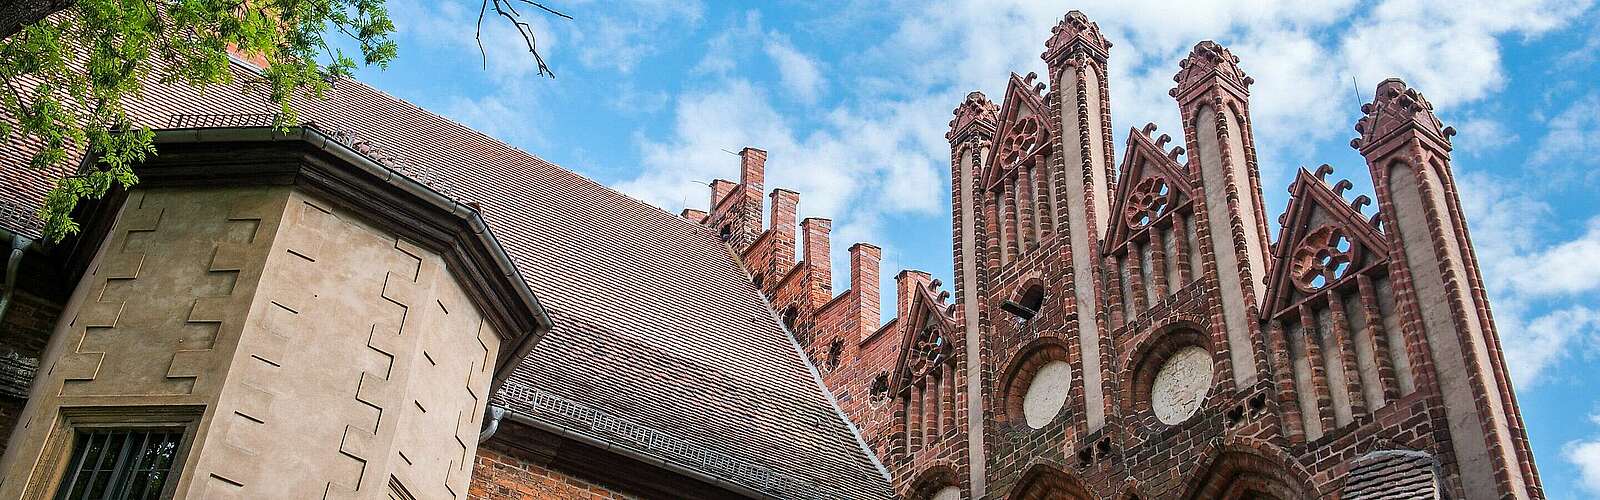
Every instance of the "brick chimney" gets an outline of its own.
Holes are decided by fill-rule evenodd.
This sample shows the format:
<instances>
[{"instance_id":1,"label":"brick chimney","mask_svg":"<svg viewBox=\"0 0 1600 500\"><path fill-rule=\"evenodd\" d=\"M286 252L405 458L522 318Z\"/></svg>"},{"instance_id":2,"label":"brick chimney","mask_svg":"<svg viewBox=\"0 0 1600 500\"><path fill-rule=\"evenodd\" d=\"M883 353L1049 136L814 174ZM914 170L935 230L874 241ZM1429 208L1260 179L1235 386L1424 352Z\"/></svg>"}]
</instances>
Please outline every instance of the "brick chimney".
<instances>
[{"instance_id":1,"label":"brick chimney","mask_svg":"<svg viewBox=\"0 0 1600 500\"><path fill-rule=\"evenodd\" d=\"M808 268L813 307L819 307L832 298L832 284L829 234L831 230L831 220L820 218L806 218L800 223L804 236L802 258Z\"/></svg>"},{"instance_id":2,"label":"brick chimney","mask_svg":"<svg viewBox=\"0 0 1600 500\"><path fill-rule=\"evenodd\" d=\"M260 69L265 70L269 65L268 61L263 57L259 55L255 55L247 54L240 50L238 46L229 43L227 48L227 52L238 59L246 62Z\"/></svg>"},{"instance_id":3,"label":"brick chimney","mask_svg":"<svg viewBox=\"0 0 1600 500\"><path fill-rule=\"evenodd\" d=\"M722 179L716 179L711 182L711 200L707 212L716 212L718 205L734 188L736 184L730 181Z\"/></svg>"},{"instance_id":4,"label":"brick chimney","mask_svg":"<svg viewBox=\"0 0 1600 500\"><path fill-rule=\"evenodd\" d=\"M746 147L741 150L739 154L741 161L741 172L740 183L758 193L762 191L764 180L764 165L767 158L767 151Z\"/></svg>"},{"instance_id":5,"label":"brick chimney","mask_svg":"<svg viewBox=\"0 0 1600 500\"><path fill-rule=\"evenodd\" d=\"M707 213L704 211L686 208L679 213L681 217L693 223L702 223L706 217Z\"/></svg>"},{"instance_id":6,"label":"brick chimney","mask_svg":"<svg viewBox=\"0 0 1600 500\"><path fill-rule=\"evenodd\" d=\"M858 333L858 340L866 338L878 329L881 320L879 273L882 249L869 243L857 243L849 248L850 256L850 276Z\"/></svg>"},{"instance_id":7,"label":"brick chimney","mask_svg":"<svg viewBox=\"0 0 1600 500\"><path fill-rule=\"evenodd\" d=\"M795 260L796 216L799 194L793 191L779 188L771 191L771 214L769 229L773 234L775 245L773 251L775 267L781 272L793 266Z\"/></svg>"},{"instance_id":8,"label":"brick chimney","mask_svg":"<svg viewBox=\"0 0 1600 500\"><path fill-rule=\"evenodd\" d=\"M902 271L896 276L897 299L897 316L903 325L909 325L913 318L909 318L911 304L911 300L918 289L931 283L931 274L918 270L907 269Z\"/></svg>"}]
</instances>

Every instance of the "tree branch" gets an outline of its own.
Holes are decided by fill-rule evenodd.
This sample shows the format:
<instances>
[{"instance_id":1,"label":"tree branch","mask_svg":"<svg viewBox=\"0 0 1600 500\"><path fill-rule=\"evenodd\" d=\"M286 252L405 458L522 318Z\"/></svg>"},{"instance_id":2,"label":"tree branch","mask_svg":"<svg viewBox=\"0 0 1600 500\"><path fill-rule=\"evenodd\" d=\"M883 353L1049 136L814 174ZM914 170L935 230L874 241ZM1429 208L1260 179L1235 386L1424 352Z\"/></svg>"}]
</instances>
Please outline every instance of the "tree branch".
<instances>
[{"instance_id":1,"label":"tree branch","mask_svg":"<svg viewBox=\"0 0 1600 500\"><path fill-rule=\"evenodd\" d=\"M55 13L72 6L75 0L0 0L0 39L8 38L25 28Z\"/></svg>"},{"instance_id":2,"label":"tree branch","mask_svg":"<svg viewBox=\"0 0 1600 500\"><path fill-rule=\"evenodd\" d=\"M480 11L475 36L485 68L487 67L487 55L482 43L481 34L483 19L491 4L496 14L510 22L523 39L530 53L534 58L537 65L538 75L555 79L554 71L549 67L537 48L537 37L529 24L523 20L520 12L516 10L512 0L484 0L480 7ZM570 21L572 17L542 4L531 0L516 0Z\"/></svg>"}]
</instances>

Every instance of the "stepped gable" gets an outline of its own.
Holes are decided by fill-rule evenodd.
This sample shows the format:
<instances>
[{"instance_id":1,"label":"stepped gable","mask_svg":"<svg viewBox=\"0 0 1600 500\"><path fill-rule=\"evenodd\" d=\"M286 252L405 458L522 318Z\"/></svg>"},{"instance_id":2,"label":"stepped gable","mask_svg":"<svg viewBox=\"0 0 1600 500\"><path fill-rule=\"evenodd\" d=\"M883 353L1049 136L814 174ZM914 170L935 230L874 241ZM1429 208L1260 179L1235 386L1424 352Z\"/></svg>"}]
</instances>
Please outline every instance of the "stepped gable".
<instances>
[{"instance_id":1,"label":"stepped gable","mask_svg":"<svg viewBox=\"0 0 1600 500\"><path fill-rule=\"evenodd\" d=\"M887 479L761 297L715 235L697 225L357 81L344 80L323 98L296 101L301 120L362 145L357 150L390 159L408 175L425 179L448 195L481 205L484 216L556 324L507 381L496 399L527 417L749 489L784 498L890 497ZM213 86L203 93L188 86L148 82L144 97L126 104L136 122L154 128L171 128L177 115L191 115L189 123L270 124L274 106L242 85L256 76L252 67L234 62L234 84ZM0 179L0 197L32 211L62 171L7 168ZM0 162L20 165L40 146L12 137L0 149Z\"/></svg>"}]
</instances>

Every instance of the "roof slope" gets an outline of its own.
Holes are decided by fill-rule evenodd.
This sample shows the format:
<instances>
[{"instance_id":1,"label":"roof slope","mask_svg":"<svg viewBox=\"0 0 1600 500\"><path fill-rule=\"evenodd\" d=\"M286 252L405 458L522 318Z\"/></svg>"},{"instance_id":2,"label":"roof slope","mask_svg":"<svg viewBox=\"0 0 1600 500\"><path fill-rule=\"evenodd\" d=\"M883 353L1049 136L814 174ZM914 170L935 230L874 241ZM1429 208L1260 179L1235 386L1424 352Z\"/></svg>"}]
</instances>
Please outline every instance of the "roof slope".
<instances>
[{"instance_id":1,"label":"roof slope","mask_svg":"<svg viewBox=\"0 0 1600 500\"><path fill-rule=\"evenodd\" d=\"M516 410L745 487L784 498L878 498L890 495L887 479L822 388L818 377L720 241L696 225L354 80L339 82L325 99L299 102L300 117L325 130L348 131L415 168L409 174L443 179L459 199L481 202L483 215L557 324L514 373L500 396ZM127 104L136 119L154 128L170 127L173 115L273 113L272 105L240 88L214 87L203 93L188 87L149 83L143 99ZM12 140L0 152L0 200L20 200L30 213L53 178L22 167L36 147ZM253 70L236 63L237 81L250 79Z\"/></svg>"}]
</instances>

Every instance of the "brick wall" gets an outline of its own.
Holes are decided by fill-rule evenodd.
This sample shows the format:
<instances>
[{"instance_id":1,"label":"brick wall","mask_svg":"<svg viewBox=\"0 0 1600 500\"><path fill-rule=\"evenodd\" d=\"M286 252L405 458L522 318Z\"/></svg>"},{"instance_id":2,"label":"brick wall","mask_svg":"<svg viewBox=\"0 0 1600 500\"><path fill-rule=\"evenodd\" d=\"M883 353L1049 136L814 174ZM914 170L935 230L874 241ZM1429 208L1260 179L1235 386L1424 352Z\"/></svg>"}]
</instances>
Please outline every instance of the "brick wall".
<instances>
[{"instance_id":1,"label":"brick wall","mask_svg":"<svg viewBox=\"0 0 1600 500\"><path fill-rule=\"evenodd\" d=\"M547 467L538 463L496 449L490 446L480 446L477 451L473 469L473 478L468 491L468 498L472 500L576 500L631 499L637 498Z\"/></svg>"}]
</instances>

